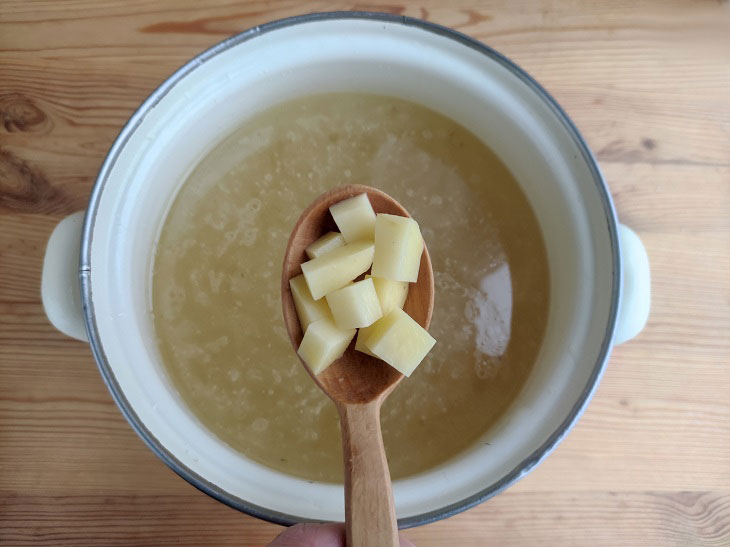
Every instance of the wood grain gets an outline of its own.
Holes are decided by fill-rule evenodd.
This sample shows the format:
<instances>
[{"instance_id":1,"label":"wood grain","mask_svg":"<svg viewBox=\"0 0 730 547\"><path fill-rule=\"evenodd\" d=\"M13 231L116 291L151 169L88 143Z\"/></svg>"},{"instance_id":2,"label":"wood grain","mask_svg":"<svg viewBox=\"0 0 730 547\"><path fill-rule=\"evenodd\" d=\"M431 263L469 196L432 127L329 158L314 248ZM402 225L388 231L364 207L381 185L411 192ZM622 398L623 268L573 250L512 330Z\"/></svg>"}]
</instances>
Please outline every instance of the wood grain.
<instances>
[{"instance_id":1,"label":"wood grain","mask_svg":"<svg viewBox=\"0 0 730 547\"><path fill-rule=\"evenodd\" d=\"M399 546L398 529L390 475L380 425L380 411L383 398L377 398L367 403L345 404L338 404L341 426L345 473L344 497L345 496L346 541L348 547L367 547L372 546L395 547Z\"/></svg>"},{"instance_id":2,"label":"wood grain","mask_svg":"<svg viewBox=\"0 0 730 547\"><path fill-rule=\"evenodd\" d=\"M261 545L271 540L281 528L240 514L199 493L167 469L131 431L112 402L86 345L63 337L46 322L39 300L40 268L45 242L57 220L84 207L104 154L129 115L152 90L188 58L230 34L273 19L308 11L340 9L374 9L424 18L459 29L500 50L533 74L563 105L596 153L623 221L638 231L647 247L652 265L652 313L646 330L635 340L616 348L596 396L577 427L537 470L495 499L451 519L406 532L417 545L665 545L730 545L730 313L730 9L727 2L693 1L464 0L387 3L383 2L215 0L203 4L189 0L2 0L0 8L0 545Z\"/></svg>"}]
</instances>

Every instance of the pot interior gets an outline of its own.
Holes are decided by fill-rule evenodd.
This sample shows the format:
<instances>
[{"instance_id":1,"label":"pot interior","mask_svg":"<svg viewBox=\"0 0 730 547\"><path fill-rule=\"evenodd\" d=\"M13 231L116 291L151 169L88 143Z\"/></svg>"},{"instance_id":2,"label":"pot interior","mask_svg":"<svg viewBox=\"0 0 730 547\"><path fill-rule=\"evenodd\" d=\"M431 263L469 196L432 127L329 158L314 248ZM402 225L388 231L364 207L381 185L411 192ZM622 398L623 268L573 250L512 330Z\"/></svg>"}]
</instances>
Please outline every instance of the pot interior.
<instances>
[{"instance_id":1,"label":"pot interior","mask_svg":"<svg viewBox=\"0 0 730 547\"><path fill-rule=\"evenodd\" d=\"M398 516L406 526L439 518L488 497L525 473L559 440L581 410L598 379L608 351L616 310L618 283L614 218L609 201L589 154L561 114L526 77L493 52L483 51L466 39L450 37L441 30L398 18L312 18L302 18L297 24L276 23L228 40L181 69L140 108L113 148L94 191L87 226L91 244L82 250L83 281L94 338L93 345L104 375L123 411L153 449L188 480L228 503L262 517L284 522L301 519L344 520L342 488L286 476L242 457L202 427L169 384L159 356L151 316L150 284L154 249L168 208L191 170L219 142L249 118L275 104L306 94L353 91L397 96L429 107L464 125L494 150L518 180L538 219L544 235L551 277L551 303L545 341L532 374L511 408L474 448L448 464L394 484Z\"/></svg>"}]
</instances>

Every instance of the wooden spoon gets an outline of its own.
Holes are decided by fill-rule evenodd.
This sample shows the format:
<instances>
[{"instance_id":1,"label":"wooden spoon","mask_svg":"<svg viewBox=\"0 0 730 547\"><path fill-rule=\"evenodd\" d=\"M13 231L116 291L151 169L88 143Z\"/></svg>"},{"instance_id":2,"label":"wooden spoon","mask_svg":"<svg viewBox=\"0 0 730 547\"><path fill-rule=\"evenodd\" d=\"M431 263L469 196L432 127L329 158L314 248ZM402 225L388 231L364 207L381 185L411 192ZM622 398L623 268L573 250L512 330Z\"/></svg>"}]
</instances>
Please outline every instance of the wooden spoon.
<instances>
[{"instance_id":1,"label":"wooden spoon","mask_svg":"<svg viewBox=\"0 0 730 547\"><path fill-rule=\"evenodd\" d=\"M398 546L399 542L391 482L380 428L380 409L384 400L404 376L381 360L354 350L354 339L343 356L317 376L305 365L306 370L323 391L334 401L340 416L345 468L345 496L347 545L359 547L367 545ZM321 195L303 213L293 229L284 256L281 286L282 305L285 325L295 350L300 346L303 336L289 286L289 280L301 273L301 263L307 260L305 248L327 232L336 228L328 209L331 205L359 194L366 193L376 213L386 213L409 217L407 212L396 200L379 190L363 185L349 185L336 188ZM426 330L430 323L433 309L434 285L432 266L428 250L424 248L417 282L410 285L404 310Z\"/></svg>"}]
</instances>

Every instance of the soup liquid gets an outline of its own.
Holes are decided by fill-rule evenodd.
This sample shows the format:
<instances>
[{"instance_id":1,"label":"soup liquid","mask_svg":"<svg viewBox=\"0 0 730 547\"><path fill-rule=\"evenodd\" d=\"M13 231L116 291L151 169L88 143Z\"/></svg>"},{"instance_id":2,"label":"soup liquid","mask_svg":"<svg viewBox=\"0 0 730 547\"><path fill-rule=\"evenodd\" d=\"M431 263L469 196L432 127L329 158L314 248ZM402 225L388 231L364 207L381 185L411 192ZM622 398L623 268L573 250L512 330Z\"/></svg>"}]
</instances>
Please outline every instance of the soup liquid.
<instances>
[{"instance_id":1,"label":"soup liquid","mask_svg":"<svg viewBox=\"0 0 730 547\"><path fill-rule=\"evenodd\" d=\"M541 344L547 319L549 282L544 244L537 221L517 183L495 154L464 127L420 105L389 97L361 94L327 94L308 97L274 107L251 120L215 148L190 175L172 205L159 240L153 275L153 312L163 363L183 400L206 427L249 458L283 472L311 480L342 482L343 468L338 420L334 404L316 387L300 363L284 329L280 301L280 271L289 233L304 208L326 189L356 182L380 188L398 200L418 221L432 258L436 291L431 333L438 343L417 370L393 392L382 407L382 430L392 478L406 477L441 464L473 445L507 409L529 374Z\"/></svg>"}]
</instances>

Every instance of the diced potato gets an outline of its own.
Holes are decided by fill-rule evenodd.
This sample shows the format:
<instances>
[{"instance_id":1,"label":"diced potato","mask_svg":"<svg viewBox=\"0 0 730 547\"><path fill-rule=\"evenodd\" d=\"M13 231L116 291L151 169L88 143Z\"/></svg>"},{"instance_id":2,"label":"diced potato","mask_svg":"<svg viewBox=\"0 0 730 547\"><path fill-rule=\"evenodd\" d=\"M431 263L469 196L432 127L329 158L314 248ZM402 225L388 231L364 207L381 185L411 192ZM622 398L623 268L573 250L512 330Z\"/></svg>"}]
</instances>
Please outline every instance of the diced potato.
<instances>
[{"instance_id":1,"label":"diced potato","mask_svg":"<svg viewBox=\"0 0 730 547\"><path fill-rule=\"evenodd\" d=\"M367 195L363 193L335 204L329 208L334 220L346 242L350 243L361 240L367 240L372 241L374 238L375 222L376 216Z\"/></svg>"},{"instance_id":2,"label":"diced potato","mask_svg":"<svg viewBox=\"0 0 730 547\"><path fill-rule=\"evenodd\" d=\"M302 264L302 271L313 299L318 300L327 294L343 287L368 270L372 263L374 251L374 244L370 241L363 241L348 244Z\"/></svg>"},{"instance_id":3,"label":"diced potato","mask_svg":"<svg viewBox=\"0 0 730 547\"><path fill-rule=\"evenodd\" d=\"M377 293L372 279L365 279L327 294L325 299L333 315L335 324L341 329L361 328L369 326L382 317L381 309Z\"/></svg>"},{"instance_id":4,"label":"diced potato","mask_svg":"<svg viewBox=\"0 0 730 547\"><path fill-rule=\"evenodd\" d=\"M293 299L302 330L305 333L310 324L320 319L327 318L333 320L330 310L325 300L315 301L312 297L303 275L292 278L289 282Z\"/></svg>"},{"instance_id":5,"label":"diced potato","mask_svg":"<svg viewBox=\"0 0 730 547\"><path fill-rule=\"evenodd\" d=\"M378 214L375 223L375 251L372 272L372 276L396 281L417 282L421 256L424 246L423 239L418 225L415 220L405 217L386 214Z\"/></svg>"},{"instance_id":6,"label":"diced potato","mask_svg":"<svg viewBox=\"0 0 730 547\"><path fill-rule=\"evenodd\" d=\"M341 234L337 232L328 232L306 248L305 252L310 259L314 259L334 249L344 246L346 242Z\"/></svg>"},{"instance_id":7,"label":"diced potato","mask_svg":"<svg viewBox=\"0 0 730 547\"><path fill-rule=\"evenodd\" d=\"M298 354L315 375L323 371L337 359L342 356L355 334L355 329L344 330L337 327L331 319L321 319L312 323L305 333L298 350Z\"/></svg>"},{"instance_id":8,"label":"diced potato","mask_svg":"<svg viewBox=\"0 0 730 547\"><path fill-rule=\"evenodd\" d=\"M367 347L364 342L368 337L374 328L377 322L372 325L367 327L360 328L357 334L356 343L354 349L369 355L378 358Z\"/></svg>"},{"instance_id":9,"label":"diced potato","mask_svg":"<svg viewBox=\"0 0 730 547\"><path fill-rule=\"evenodd\" d=\"M401 281L393 281L388 279L373 277L368 274L365 279L372 278L380 304L381 310L383 315L387 315L391 311L396 308L402 309L407 298L410 283Z\"/></svg>"},{"instance_id":10,"label":"diced potato","mask_svg":"<svg viewBox=\"0 0 730 547\"><path fill-rule=\"evenodd\" d=\"M390 365L406 376L410 376L437 341L403 310L396 308L373 325L367 337L363 342L370 352Z\"/></svg>"}]
</instances>

